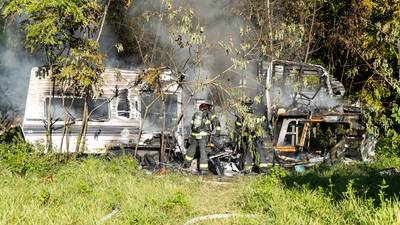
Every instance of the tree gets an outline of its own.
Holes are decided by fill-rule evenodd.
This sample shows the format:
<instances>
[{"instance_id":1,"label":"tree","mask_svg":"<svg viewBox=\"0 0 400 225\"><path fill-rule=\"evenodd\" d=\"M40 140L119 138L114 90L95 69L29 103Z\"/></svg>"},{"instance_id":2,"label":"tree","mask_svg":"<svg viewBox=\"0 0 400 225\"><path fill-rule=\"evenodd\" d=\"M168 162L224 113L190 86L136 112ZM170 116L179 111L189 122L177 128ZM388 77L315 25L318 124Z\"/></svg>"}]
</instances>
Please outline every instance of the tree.
<instances>
[{"instance_id":1,"label":"tree","mask_svg":"<svg viewBox=\"0 0 400 225\"><path fill-rule=\"evenodd\" d=\"M400 38L399 32L400 22L400 5L398 0L385 1L377 0L348 1L340 0L323 2L316 19L321 26L317 35L320 40L317 52L313 55L313 59L323 63L329 67L332 74L344 83L348 90L347 94L349 98L353 100L357 99L362 104L370 132L375 133L380 133L384 144L391 143L387 150L400 152L399 133L398 104L400 96L399 70L400 54L399 42Z\"/></svg>"},{"instance_id":2,"label":"tree","mask_svg":"<svg viewBox=\"0 0 400 225\"><path fill-rule=\"evenodd\" d=\"M101 8L98 2L89 0L45 0L41 1L29 0L13 0L5 2L3 13L6 17L18 16L23 19L22 25L25 32L25 46L32 51L43 51L46 57L49 69L47 74L53 81L55 86L60 86L63 94L70 94L83 97L85 102L83 119L80 136L77 142L76 151L81 151L83 147L81 140L85 136L88 119L87 99L100 95L100 86L102 82L102 77L100 76L104 69L102 62L103 57L100 53L98 44L94 39L99 31L99 23L101 16ZM47 132L47 149L52 150L52 130L53 120L51 117L51 101L48 105ZM55 94L53 89L51 95Z\"/></svg>"}]
</instances>

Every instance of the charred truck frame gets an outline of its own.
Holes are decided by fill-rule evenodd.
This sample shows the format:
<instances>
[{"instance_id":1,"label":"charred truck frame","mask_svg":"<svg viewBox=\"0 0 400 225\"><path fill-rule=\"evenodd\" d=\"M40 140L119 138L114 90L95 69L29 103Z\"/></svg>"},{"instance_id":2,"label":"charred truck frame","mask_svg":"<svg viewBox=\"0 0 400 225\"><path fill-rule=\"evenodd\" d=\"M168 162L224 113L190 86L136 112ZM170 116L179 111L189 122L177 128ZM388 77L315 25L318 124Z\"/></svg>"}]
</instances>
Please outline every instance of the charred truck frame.
<instances>
[{"instance_id":1,"label":"charred truck frame","mask_svg":"<svg viewBox=\"0 0 400 225\"><path fill-rule=\"evenodd\" d=\"M166 124L164 134L174 141L174 146L166 145L169 149L183 147L182 124L179 117L182 113L182 91L175 79L172 72L168 68L141 70L122 70L107 68L102 75L105 81L102 87L102 95L96 99L90 99L88 103L89 113L89 119L85 143L86 147L84 153L103 153L109 149L134 149L138 143L138 154L142 150L150 150L159 151L161 147L161 126L164 116L162 104L165 103ZM48 106L51 97L50 109L52 120L52 141L55 148L61 152L74 152L77 139L82 123L83 99L75 96L61 96L59 89L48 76L43 76L47 69L43 67L34 67L31 72L28 94L23 122L23 130L25 138L28 142L46 144L46 129ZM163 102L150 86L140 79L149 70L156 71L159 75L162 91L165 97ZM145 115L145 108L149 108L147 115Z\"/></svg>"}]
</instances>

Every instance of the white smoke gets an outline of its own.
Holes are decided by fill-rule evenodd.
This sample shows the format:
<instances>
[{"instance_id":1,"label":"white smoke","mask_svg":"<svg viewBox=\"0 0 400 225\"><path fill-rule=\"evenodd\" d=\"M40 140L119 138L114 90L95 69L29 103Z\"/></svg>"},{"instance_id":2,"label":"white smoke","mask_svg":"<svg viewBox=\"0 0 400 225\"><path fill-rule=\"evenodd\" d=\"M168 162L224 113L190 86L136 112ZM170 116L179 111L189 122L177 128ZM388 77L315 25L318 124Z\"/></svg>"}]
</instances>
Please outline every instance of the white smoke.
<instances>
[{"instance_id":1,"label":"white smoke","mask_svg":"<svg viewBox=\"0 0 400 225\"><path fill-rule=\"evenodd\" d=\"M32 67L39 65L40 59L37 55L31 55L23 47L21 35L18 32L18 27L12 26L7 26L5 33L8 39L5 39L5 43L0 43L0 92L0 108L3 110L11 110L16 112L21 118L23 115L29 82L30 73Z\"/></svg>"}]
</instances>

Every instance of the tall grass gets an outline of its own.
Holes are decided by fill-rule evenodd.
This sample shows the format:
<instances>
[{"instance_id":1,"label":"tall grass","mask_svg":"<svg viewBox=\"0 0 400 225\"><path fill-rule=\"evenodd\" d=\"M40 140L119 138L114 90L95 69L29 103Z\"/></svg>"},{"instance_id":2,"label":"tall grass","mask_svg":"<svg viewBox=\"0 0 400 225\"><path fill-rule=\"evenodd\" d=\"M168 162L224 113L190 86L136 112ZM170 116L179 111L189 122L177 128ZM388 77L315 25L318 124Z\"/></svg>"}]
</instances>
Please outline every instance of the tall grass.
<instances>
[{"instance_id":1,"label":"tall grass","mask_svg":"<svg viewBox=\"0 0 400 225\"><path fill-rule=\"evenodd\" d=\"M184 176L172 173L163 176L153 175L148 175L137 169L137 164L132 160L126 157L109 160L89 157L78 161L72 161L63 165L55 172L44 176L32 173L21 176L4 169L0 176L0 224L94 224L117 208L118 212L104 224L181 224L195 216L217 213L234 212L240 212L239 208L233 204L240 191L239 187L244 187L246 182L240 178L235 180L236 184L229 187L202 180L199 176ZM248 220L237 219L228 223L248 224Z\"/></svg>"},{"instance_id":2,"label":"tall grass","mask_svg":"<svg viewBox=\"0 0 400 225\"><path fill-rule=\"evenodd\" d=\"M338 195L336 188L341 189L344 182L337 184L329 178L339 175L342 171L336 171L337 167L325 168L317 171L310 171L303 175L289 174L276 168L271 175L264 177L260 177L243 195L239 203L244 211L254 213L261 213L265 215L267 219L264 223L277 224L399 224L400 204L398 200L399 190L388 197L387 193L389 186L383 178L381 183L368 183L364 186L360 185L356 189L355 184L364 181L362 180L357 180L357 172L348 170L346 175L354 177L346 181L345 189ZM322 176L327 174L328 184L323 184L319 179L313 179L318 174ZM377 189L379 194L375 195L368 195L368 189ZM379 180L376 174L371 174L371 180ZM398 177L392 177L389 179L394 179L393 183L399 183ZM338 166L344 170L345 166ZM366 191L364 194L360 193L362 190ZM363 168L366 165L358 165Z\"/></svg>"},{"instance_id":3,"label":"tall grass","mask_svg":"<svg viewBox=\"0 0 400 225\"><path fill-rule=\"evenodd\" d=\"M98 157L91 157L69 160L59 155L49 155L35 154L31 145L16 143L0 145L0 224L95 224L112 212L116 213L103 224L182 224L193 217L210 214L227 213L252 214L255 218L237 218L209 221L200 224L400 224L400 205L398 199L400 188L400 175L394 169L392 174L381 174L380 169L388 167L400 168L400 160L396 158L384 159L372 164L338 165L331 167L318 167L303 174L298 174L275 168L269 175L252 177L238 177L217 183L214 179L171 173L164 175L149 175L139 169L136 161L127 157L109 159Z\"/></svg>"}]
</instances>

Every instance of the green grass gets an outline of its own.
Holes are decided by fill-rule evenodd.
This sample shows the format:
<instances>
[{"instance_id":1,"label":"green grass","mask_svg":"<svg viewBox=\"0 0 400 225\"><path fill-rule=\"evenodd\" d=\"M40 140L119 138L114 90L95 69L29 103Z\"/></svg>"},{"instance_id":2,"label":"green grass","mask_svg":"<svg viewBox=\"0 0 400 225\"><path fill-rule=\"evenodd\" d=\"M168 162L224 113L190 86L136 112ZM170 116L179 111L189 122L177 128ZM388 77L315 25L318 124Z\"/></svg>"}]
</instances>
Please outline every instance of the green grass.
<instances>
[{"instance_id":1,"label":"green grass","mask_svg":"<svg viewBox=\"0 0 400 225\"><path fill-rule=\"evenodd\" d=\"M321 167L310 170L303 174L288 173L276 168L269 176L257 178L256 182L243 194L240 204L246 212L264 214L271 224L400 224L400 205L398 198L400 191L400 178L399 174L387 175L380 175L379 170L385 166L400 165L397 158L395 162L379 161L373 164L336 165L331 167Z\"/></svg>"},{"instance_id":2,"label":"green grass","mask_svg":"<svg viewBox=\"0 0 400 225\"><path fill-rule=\"evenodd\" d=\"M212 181L208 181L196 176L183 176L172 173L163 176L147 175L137 169L133 162L123 158L109 161L101 159L89 158L81 161L76 161L65 164L55 173L44 177L33 174L22 176L14 174L3 169L1 173L0 192L0 224L94 224L117 207L120 211L105 224L181 224L195 216L215 213L240 212L239 208L234 206L241 188L246 186L248 178L241 178L235 179L234 183L222 184Z\"/></svg>"},{"instance_id":3,"label":"green grass","mask_svg":"<svg viewBox=\"0 0 400 225\"><path fill-rule=\"evenodd\" d=\"M212 214L227 213L254 214L256 218L235 218L209 221L198 224L398 224L400 220L400 205L398 201L400 178L396 175L379 175L379 169L391 166L400 167L399 159L382 160L372 164L339 165L332 167L321 167L310 170L303 174L298 174L276 169L269 176L238 177L218 182L216 178L189 176L173 173L162 175L149 175L137 169L135 161L123 157L110 160L90 157L85 159L73 160L50 167L55 163L45 164L47 169L37 169L38 165L44 164L43 159L36 159L41 162L27 161L36 166L27 169L25 173L19 173L18 166L0 160L0 224L94 224L117 208L119 212L102 224L183 224L193 217Z\"/></svg>"}]
</instances>

